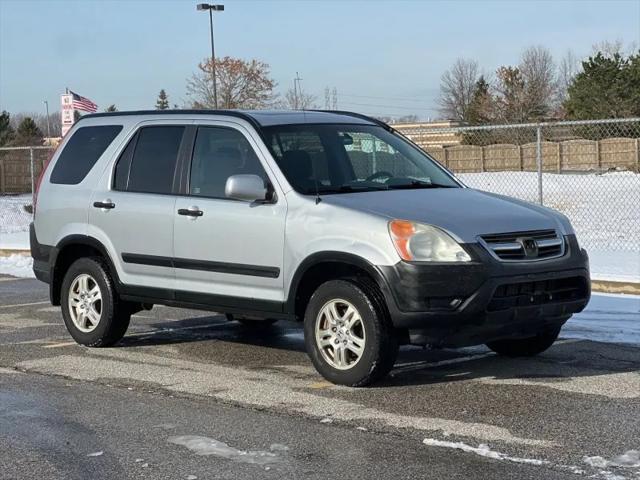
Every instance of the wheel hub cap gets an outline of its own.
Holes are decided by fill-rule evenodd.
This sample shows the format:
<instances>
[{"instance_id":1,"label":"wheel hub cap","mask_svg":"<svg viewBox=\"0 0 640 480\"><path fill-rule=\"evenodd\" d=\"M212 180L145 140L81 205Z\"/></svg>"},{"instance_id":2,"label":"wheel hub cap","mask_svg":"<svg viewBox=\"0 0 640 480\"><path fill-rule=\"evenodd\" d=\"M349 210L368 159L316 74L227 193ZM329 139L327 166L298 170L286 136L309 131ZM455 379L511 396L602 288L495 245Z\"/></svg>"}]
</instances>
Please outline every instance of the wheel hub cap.
<instances>
[{"instance_id":1,"label":"wheel hub cap","mask_svg":"<svg viewBox=\"0 0 640 480\"><path fill-rule=\"evenodd\" d=\"M317 316L315 324L315 340L324 360L336 369L347 370L356 365L364 353L365 337L364 325L357 309L348 301L341 299L334 299L324 305Z\"/></svg>"},{"instance_id":2,"label":"wheel hub cap","mask_svg":"<svg viewBox=\"0 0 640 480\"><path fill-rule=\"evenodd\" d=\"M102 313L102 297L100 288L94 278L87 274L80 274L73 280L69 289L68 301L69 313L72 321L75 327L82 332L88 333L94 330L98 325L100 321Z\"/></svg>"}]
</instances>

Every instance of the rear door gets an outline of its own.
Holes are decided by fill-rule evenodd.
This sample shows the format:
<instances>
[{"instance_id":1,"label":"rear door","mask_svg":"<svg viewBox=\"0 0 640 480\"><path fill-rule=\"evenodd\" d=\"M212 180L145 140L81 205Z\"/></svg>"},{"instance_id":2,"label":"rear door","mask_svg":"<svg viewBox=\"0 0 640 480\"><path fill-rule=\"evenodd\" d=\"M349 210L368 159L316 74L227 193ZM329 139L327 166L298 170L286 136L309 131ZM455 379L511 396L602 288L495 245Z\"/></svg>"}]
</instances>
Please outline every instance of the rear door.
<instances>
[{"instance_id":1,"label":"rear door","mask_svg":"<svg viewBox=\"0 0 640 480\"><path fill-rule=\"evenodd\" d=\"M148 288L156 289L154 295L172 298L174 285L174 271L171 260L173 255L173 215L175 207L177 186L179 182L176 178L178 160L187 129L186 125L149 122L140 125L117 160L114 168L104 172L107 177L102 183L103 187L96 190L93 195L89 217L89 234L101 240L109 249L116 266L121 281L126 285L147 287L147 291L140 291L142 295L149 294Z\"/></svg>"},{"instance_id":2,"label":"rear door","mask_svg":"<svg viewBox=\"0 0 640 480\"><path fill-rule=\"evenodd\" d=\"M221 121L198 125L190 165L186 165L186 195L178 197L174 213L174 260L177 287L176 298L201 303L211 303L220 306L238 306L246 310L261 310L277 309L283 300L283 256L286 203L283 195L276 190L276 200L271 203L251 203L227 198L224 191L227 179L234 174L255 174L273 186L255 140L248 131L234 123ZM188 210L200 210L201 216L180 215Z\"/></svg>"}]
</instances>

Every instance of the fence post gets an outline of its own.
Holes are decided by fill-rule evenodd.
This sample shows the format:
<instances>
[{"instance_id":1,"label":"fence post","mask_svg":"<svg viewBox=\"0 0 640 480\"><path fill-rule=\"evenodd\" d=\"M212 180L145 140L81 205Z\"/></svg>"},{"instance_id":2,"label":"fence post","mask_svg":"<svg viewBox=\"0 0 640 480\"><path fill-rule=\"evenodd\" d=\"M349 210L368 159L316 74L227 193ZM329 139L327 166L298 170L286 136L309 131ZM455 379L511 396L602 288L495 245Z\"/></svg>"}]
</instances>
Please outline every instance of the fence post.
<instances>
[{"instance_id":1,"label":"fence post","mask_svg":"<svg viewBox=\"0 0 640 480\"><path fill-rule=\"evenodd\" d=\"M448 160L448 149L445 147L443 147L444 155L444 160L445 168L449 169Z\"/></svg>"},{"instance_id":2,"label":"fence post","mask_svg":"<svg viewBox=\"0 0 640 480\"><path fill-rule=\"evenodd\" d=\"M600 140L596 140L595 142L596 154L596 162L598 171L601 171L601 161L600 144Z\"/></svg>"},{"instance_id":3,"label":"fence post","mask_svg":"<svg viewBox=\"0 0 640 480\"><path fill-rule=\"evenodd\" d=\"M480 164L481 170L482 174L483 173L486 171L485 164L485 157L484 146L481 146L480 156L480 160L481 166Z\"/></svg>"},{"instance_id":4,"label":"fence post","mask_svg":"<svg viewBox=\"0 0 640 480\"><path fill-rule=\"evenodd\" d=\"M562 143L558 141L557 146L557 173L560 174L562 170Z\"/></svg>"},{"instance_id":5,"label":"fence post","mask_svg":"<svg viewBox=\"0 0 640 480\"><path fill-rule=\"evenodd\" d=\"M636 137L635 142L635 155L636 173L640 173L640 139Z\"/></svg>"},{"instance_id":6,"label":"fence post","mask_svg":"<svg viewBox=\"0 0 640 480\"><path fill-rule=\"evenodd\" d=\"M6 193L5 169L5 162L3 157L0 157L0 194L2 194Z\"/></svg>"},{"instance_id":7,"label":"fence post","mask_svg":"<svg viewBox=\"0 0 640 480\"><path fill-rule=\"evenodd\" d=\"M30 166L31 186L31 192L32 196L33 196L35 189L34 168L34 152L33 148L29 148L30 154Z\"/></svg>"},{"instance_id":8,"label":"fence post","mask_svg":"<svg viewBox=\"0 0 640 480\"><path fill-rule=\"evenodd\" d=\"M536 131L536 157L538 180L538 198L540 205L543 205L543 194L542 171L542 148L541 125L538 123Z\"/></svg>"},{"instance_id":9,"label":"fence post","mask_svg":"<svg viewBox=\"0 0 640 480\"><path fill-rule=\"evenodd\" d=\"M523 156L522 145L518 144L518 148L519 162L520 171L524 171L524 160Z\"/></svg>"}]
</instances>

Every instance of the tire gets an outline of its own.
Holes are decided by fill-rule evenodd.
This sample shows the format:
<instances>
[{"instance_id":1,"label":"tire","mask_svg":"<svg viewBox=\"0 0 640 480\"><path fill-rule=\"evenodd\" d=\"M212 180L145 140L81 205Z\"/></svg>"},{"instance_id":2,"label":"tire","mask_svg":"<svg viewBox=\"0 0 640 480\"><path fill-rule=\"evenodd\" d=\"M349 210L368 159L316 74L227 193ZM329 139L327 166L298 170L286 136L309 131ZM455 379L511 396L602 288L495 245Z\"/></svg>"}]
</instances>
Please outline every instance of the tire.
<instances>
[{"instance_id":1,"label":"tire","mask_svg":"<svg viewBox=\"0 0 640 480\"><path fill-rule=\"evenodd\" d=\"M311 297L306 309L304 321L304 332L306 349L316 370L326 379L332 383L356 387L366 386L386 376L393 367L398 351L398 343L382 296L374 283L365 279L341 279L329 281L319 286ZM332 323L331 316L340 317L338 321ZM355 314L349 315L349 308L354 308ZM338 315L329 314L334 307ZM335 344L340 347L337 357Z\"/></svg>"},{"instance_id":2,"label":"tire","mask_svg":"<svg viewBox=\"0 0 640 480\"><path fill-rule=\"evenodd\" d=\"M227 321L236 321L240 323L243 327L252 328L264 328L269 327L276 323L278 319L261 319L247 318L237 317L231 314L226 314Z\"/></svg>"},{"instance_id":3,"label":"tire","mask_svg":"<svg viewBox=\"0 0 640 480\"><path fill-rule=\"evenodd\" d=\"M536 336L520 339L505 339L487 343L487 347L498 354L509 357L525 357L534 356L550 348L557 339L560 333L561 327L556 327L540 333Z\"/></svg>"},{"instance_id":4,"label":"tire","mask_svg":"<svg viewBox=\"0 0 640 480\"><path fill-rule=\"evenodd\" d=\"M61 287L61 303L63 318L68 331L77 343L91 347L109 347L118 342L124 335L129 325L131 314L130 305L120 301L115 290L106 265L100 257L86 257L77 260L70 266L65 275ZM96 297L95 293L85 296L87 303L78 299L82 292L83 279L87 280L87 289L91 292L99 291L100 301L93 301ZM85 306L89 304L89 308L84 308L81 312L71 304ZM85 321L88 316L90 321Z\"/></svg>"}]
</instances>

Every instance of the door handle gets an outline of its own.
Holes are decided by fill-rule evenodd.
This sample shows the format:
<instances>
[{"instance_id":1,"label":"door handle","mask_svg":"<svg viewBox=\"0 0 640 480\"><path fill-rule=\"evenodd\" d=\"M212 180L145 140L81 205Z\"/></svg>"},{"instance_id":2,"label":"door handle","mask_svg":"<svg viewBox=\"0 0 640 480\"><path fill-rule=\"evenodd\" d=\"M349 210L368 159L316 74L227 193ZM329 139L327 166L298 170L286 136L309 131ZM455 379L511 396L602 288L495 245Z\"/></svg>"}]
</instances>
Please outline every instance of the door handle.
<instances>
[{"instance_id":1,"label":"door handle","mask_svg":"<svg viewBox=\"0 0 640 480\"><path fill-rule=\"evenodd\" d=\"M195 207L191 207L188 209L179 209L177 214L181 215L193 217L202 217L204 212L197 207L193 206Z\"/></svg>"},{"instance_id":2,"label":"door handle","mask_svg":"<svg viewBox=\"0 0 640 480\"><path fill-rule=\"evenodd\" d=\"M106 209L111 209L115 208L115 203L114 203L110 200L106 199L108 200L94 202L93 205L95 208Z\"/></svg>"}]
</instances>

